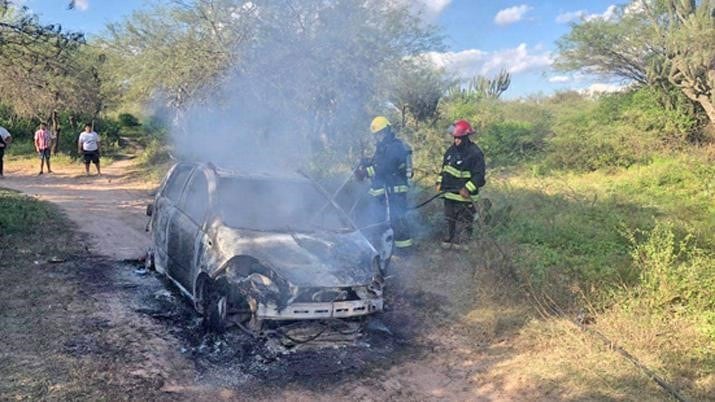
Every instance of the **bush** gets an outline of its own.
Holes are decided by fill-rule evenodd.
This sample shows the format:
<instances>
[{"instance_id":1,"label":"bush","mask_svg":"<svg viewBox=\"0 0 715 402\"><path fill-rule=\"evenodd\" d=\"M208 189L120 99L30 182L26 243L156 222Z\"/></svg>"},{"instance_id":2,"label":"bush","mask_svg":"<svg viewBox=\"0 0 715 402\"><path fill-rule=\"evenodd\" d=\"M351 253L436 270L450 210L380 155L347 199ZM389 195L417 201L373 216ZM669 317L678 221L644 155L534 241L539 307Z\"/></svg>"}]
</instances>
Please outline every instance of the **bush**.
<instances>
[{"instance_id":1,"label":"bush","mask_svg":"<svg viewBox=\"0 0 715 402\"><path fill-rule=\"evenodd\" d=\"M545 134L536 129L533 124L520 121L507 120L503 122L498 122L490 125L485 128L483 134L478 136L478 142L482 148L488 161L492 164L497 164L501 165L520 162L529 159L543 149L544 138Z\"/></svg>"},{"instance_id":2,"label":"bush","mask_svg":"<svg viewBox=\"0 0 715 402\"><path fill-rule=\"evenodd\" d=\"M659 223L650 231L637 231L628 236L633 248L631 254L634 264L640 272L640 282L641 296L650 301L650 306L656 308L667 308L677 305L702 311L715 310L715 255L696 246L693 242L693 235L687 234L677 241L672 223ZM640 241L637 237L644 237Z\"/></svg>"},{"instance_id":3,"label":"bush","mask_svg":"<svg viewBox=\"0 0 715 402\"><path fill-rule=\"evenodd\" d=\"M685 100L677 100L674 105L664 106L663 94L659 90L646 87L629 92L602 96L596 100L580 102L576 108L567 106L557 110L553 130L553 136L548 140L546 163L549 168L589 171L611 167L625 167L641 162L647 162L657 152L667 146L680 146L687 142L697 122L688 110L689 106Z\"/></svg>"},{"instance_id":4,"label":"bush","mask_svg":"<svg viewBox=\"0 0 715 402\"><path fill-rule=\"evenodd\" d=\"M122 113L118 115L118 119L121 126L126 127L135 127L140 125L139 121L136 117L131 114L127 113Z\"/></svg>"}]
</instances>

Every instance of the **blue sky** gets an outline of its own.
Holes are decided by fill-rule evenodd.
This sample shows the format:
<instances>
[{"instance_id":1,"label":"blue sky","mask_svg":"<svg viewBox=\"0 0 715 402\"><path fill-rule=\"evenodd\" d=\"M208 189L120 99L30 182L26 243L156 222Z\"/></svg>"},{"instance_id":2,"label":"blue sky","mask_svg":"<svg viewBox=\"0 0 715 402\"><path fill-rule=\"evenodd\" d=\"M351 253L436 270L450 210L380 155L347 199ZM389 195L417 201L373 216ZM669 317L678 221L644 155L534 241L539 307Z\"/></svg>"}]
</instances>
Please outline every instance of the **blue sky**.
<instances>
[{"instance_id":1,"label":"blue sky","mask_svg":"<svg viewBox=\"0 0 715 402\"><path fill-rule=\"evenodd\" d=\"M541 92L547 94L563 89L614 88L613 83L599 82L596 78L553 71L551 67L556 46L555 41L569 30L569 22L593 18L611 19L616 0L556 0L552 1L456 0L397 0L408 1L415 7L422 8L425 20L442 28L446 36L447 52L430 54L434 61L459 77L467 78L477 74L492 76L504 67L512 73L512 84L506 96L512 98ZM60 23L67 29L81 31L90 35L100 33L107 23L119 21L136 9L145 5L147 0L78 0L76 10L67 10L66 0L22 0L32 11L40 15L41 21L45 23Z\"/></svg>"}]
</instances>

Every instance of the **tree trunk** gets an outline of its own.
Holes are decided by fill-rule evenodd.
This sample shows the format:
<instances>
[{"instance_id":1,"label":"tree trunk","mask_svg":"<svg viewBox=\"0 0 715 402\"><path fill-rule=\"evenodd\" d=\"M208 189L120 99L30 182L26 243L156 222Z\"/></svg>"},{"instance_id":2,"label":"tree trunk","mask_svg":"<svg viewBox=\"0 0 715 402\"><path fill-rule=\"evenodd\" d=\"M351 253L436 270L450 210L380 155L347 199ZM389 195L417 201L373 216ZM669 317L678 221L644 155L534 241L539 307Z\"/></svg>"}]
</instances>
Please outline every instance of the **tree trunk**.
<instances>
[{"instance_id":1,"label":"tree trunk","mask_svg":"<svg viewBox=\"0 0 715 402\"><path fill-rule=\"evenodd\" d=\"M61 128L59 118L56 110L51 113L51 129L55 136L54 141L52 145L53 154L57 154L59 150L59 145L61 132Z\"/></svg>"},{"instance_id":2,"label":"tree trunk","mask_svg":"<svg viewBox=\"0 0 715 402\"><path fill-rule=\"evenodd\" d=\"M681 89L686 96L690 99L700 104L708 117L710 123L715 123L715 106L709 97L704 94L699 94L691 88L681 88Z\"/></svg>"}]
</instances>

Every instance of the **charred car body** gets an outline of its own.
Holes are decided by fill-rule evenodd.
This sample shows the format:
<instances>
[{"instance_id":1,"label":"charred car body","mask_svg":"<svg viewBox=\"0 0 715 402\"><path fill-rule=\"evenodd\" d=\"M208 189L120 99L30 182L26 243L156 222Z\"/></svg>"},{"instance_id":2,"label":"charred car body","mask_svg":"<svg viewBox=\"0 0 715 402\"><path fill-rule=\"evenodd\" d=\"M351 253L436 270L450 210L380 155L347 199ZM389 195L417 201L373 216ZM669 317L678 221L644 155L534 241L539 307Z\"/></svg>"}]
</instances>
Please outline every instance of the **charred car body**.
<instances>
[{"instance_id":1,"label":"charred car body","mask_svg":"<svg viewBox=\"0 0 715 402\"><path fill-rule=\"evenodd\" d=\"M245 174L219 169L210 164L179 163L169 171L147 212L151 217L149 225L153 242L147 261L159 272L171 279L183 293L191 299L197 311L205 316L211 326L221 330L228 321L247 323L255 329L266 320L296 320L356 317L382 311L383 271L392 253L393 241L389 224L375 225L365 233L357 229L349 218L317 184L299 174L287 177L256 174Z\"/></svg>"}]
</instances>

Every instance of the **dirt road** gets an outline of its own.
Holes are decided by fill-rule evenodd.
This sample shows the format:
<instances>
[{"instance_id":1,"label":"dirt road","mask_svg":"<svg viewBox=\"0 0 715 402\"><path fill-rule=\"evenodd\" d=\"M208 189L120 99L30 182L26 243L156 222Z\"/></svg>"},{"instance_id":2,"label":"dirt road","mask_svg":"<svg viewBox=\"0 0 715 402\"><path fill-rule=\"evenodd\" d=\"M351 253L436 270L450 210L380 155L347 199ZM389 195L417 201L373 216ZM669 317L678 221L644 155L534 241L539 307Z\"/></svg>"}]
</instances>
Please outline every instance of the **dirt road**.
<instances>
[{"instance_id":1,"label":"dirt road","mask_svg":"<svg viewBox=\"0 0 715 402\"><path fill-rule=\"evenodd\" d=\"M79 163L71 169L66 167L56 168L53 174L38 175L34 170L13 168L13 164L7 164L5 179L0 182L0 186L11 188L56 204L78 225L81 231L88 235L89 242L87 246L90 252L115 260L136 259L146 251L149 239L145 229L146 221L145 210L147 203L151 201L151 192L156 184L129 178L134 166L131 159L126 159L104 167L102 176L96 176L92 165L92 176L84 176L83 166Z\"/></svg>"},{"instance_id":2,"label":"dirt road","mask_svg":"<svg viewBox=\"0 0 715 402\"><path fill-rule=\"evenodd\" d=\"M427 246L420 247L412 257L394 260L395 273L387 285L389 311L381 315L374 326L355 341L300 348L275 344L276 340L254 340L235 330L220 336L205 334L200 320L180 296L157 277L121 260L140 257L147 245L145 208L154 185L131 178L132 161L121 161L104 168L105 176L83 177L79 165L75 171L36 176L33 172L8 169L8 176L0 184L58 204L87 237L89 256L79 257L53 268L43 263L29 270L18 268L17 276L38 275L16 289L20 296L37 289L52 293L44 299L49 306L64 305L64 311L82 311L78 316L46 309L37 313L48 317L36 324L43 328L50 323L60 330L47 341L36 341L48 348L48 352L27 351L22 359L8 351L8 361L33 361L40 366L57 354L58 361L100 362L107 372L101 381L96 376L97 367L87 364L85 376L96 381L74 380L72 394L70 385L53 385L28 394L9 394L13 398L117 397L132 399L207 400L247 399L312 401L317 400L504 400L535 399L535 387L520 383L519 379L499 376L497 367L513 353L504 334L509 331L494 325L469 324L467 318L474 304L484 295L474 283L489 276L466 260ZM48 373L48 378L34 379L51 384L57 379ZM48 335L34 327L34 338ZM22 338L8 348L22 348ZM87 297L69 297L79 291ZM17 370L24 370L26 366L18 363Z\"/></svg>"}]
</instances>

